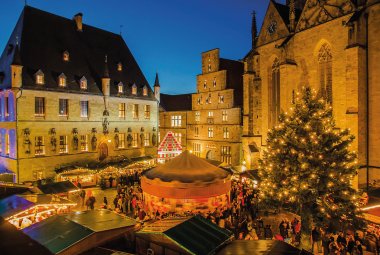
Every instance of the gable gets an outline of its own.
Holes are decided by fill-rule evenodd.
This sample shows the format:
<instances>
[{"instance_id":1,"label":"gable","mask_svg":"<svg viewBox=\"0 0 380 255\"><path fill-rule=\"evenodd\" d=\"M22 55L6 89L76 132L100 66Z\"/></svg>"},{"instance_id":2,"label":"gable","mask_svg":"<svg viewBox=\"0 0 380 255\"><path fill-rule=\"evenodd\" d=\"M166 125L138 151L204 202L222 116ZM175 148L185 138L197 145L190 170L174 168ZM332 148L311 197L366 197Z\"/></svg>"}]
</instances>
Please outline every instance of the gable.
<instances>
[{"instance_id":1,"label":"gable","mask_svg":"<svg viewBox=\"0 0 380 255\"><path fill-rule=\"evenodd\" d=\"M296 32L301 31L308 28L313 27L326 22L337 18L345 15L354 11L354 6L351 0L308 0L306 3L301 15L300 19L297 25Z\"/></svg>"},{"instance_id":2,"label":"gable","mask_svg":"<svg viewBox=\"0 0 380 255\"><path fill-rule=\"evenodd\" d=\"M270 1L263 23L258 37L257 46L260 46L272 42L289 35L289 30L284 19L288 19L285 9L288 9L288 7ZM281 9L281 14L279 13L279 9Z\"/></svg>"}]
</instances>

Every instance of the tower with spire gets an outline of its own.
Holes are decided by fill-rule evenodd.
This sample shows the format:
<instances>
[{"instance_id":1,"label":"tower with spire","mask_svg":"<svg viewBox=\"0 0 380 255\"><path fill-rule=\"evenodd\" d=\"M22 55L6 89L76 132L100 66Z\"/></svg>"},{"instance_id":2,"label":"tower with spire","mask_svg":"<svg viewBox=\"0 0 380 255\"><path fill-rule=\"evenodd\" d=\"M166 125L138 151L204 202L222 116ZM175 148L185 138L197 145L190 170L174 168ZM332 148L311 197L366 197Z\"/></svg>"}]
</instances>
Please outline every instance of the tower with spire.
<instances>
[{"instance_id":1,"label":"tower with spire","mask_svg":"<svg viewBox=\"0 0 380 255\"><path fill-rule=\"evenodd\" d=\"M156 73L154 85L154 93L155 97L158 101L159 103L160 101L160 87L158 73Z\"/></svg>"},{"instance_id":2,"label":"tower with spire","mask_svg":"<svg viewBox=\"0 0 380 255\"><path fill-rule=\"evenodd\" d=\"M257 40L257 26L256 17L256 13L254 10L252 13L252 23L251 28L252 44L252 48L253 50L256 46Z\"/></svg>"},{"instance_id":3,"label":"tower with spire","mask_svg":"<svg viewBox=\"0 0 380 255\"><path fill-rule=\"evenodd\" d=\"M22 86L22 71L23 67L21 59L20 49L19 47L18 38L16 38L16 44L14 52L13 59L11 65L11 73L12 75L11 80L11 84L12 88L21 88Z\"/></svg>"}]
</instances>

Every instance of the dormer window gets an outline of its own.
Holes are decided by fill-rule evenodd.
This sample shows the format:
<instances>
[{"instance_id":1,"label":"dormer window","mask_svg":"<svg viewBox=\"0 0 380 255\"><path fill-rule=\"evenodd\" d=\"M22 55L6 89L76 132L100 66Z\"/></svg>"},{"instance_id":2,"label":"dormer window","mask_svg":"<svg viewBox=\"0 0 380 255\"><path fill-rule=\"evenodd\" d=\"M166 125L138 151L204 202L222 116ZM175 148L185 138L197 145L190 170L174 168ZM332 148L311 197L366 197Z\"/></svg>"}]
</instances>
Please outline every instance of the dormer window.
<instances>
[{"instance_id":1,"label":"dormer window","mask_svg":"<svg viewBox=\"0 0 380 255\"><path fill-rule=\"evenodd\" d=\"M58 78L58 83L59 87L66 87L66 83L67 79L65 75L62 73L61 73Z\"/></svg>"},{"instance_id":2,"label":"dormer window","mask_svg":"<svg viewBox=\"0 0 380 255\"><path fill-rule=\"evenodd\" d=\"M80 88L83 90L87 90L87 79L83 76L80 80Z\"/></svg>"},{"instance_id":3,"label":"dormer window","mask_svg":"<svg viewBox=\"0 0 380 255\"><path fill-rule=\"evenodd\" d=\"M40 70L38 70L35 75L35 80L36 84L43 85L45 82L44 77L44 73Z\"/></svg>"},{"instance_id":4,"label":"dormer window","mask_svg":"<svg viewBox=\"0 0 380 255\"><path fill-rule=\"evenodd\" d=\"M137 95L137 88L136 84L133 84L132 89L132 95Z\"/></svg>"},{"instance_id":5,"label":"dormer window","mask_svg":"<svg viewBox=\"0 0 380 255\"><path fill-rule=\"evenodd\" d=\"M117 67L117 71L121 72L123 69L122 63L120 62L118 62Z\"/></svg>"},{"instance_id":6,"label":"dormer window","mask_svg":"<svg viewBox=\"0 0 380 255\"><path fill-rule=\"evenodd\" d=\"M147 96L148 94L148 90L146 86L144 86L143 89L143 96Z\"/></svg>"},{"instance_id":7,"label":"dormer window","mask_svg":"<svg viewBox=\"0 0 380 255\"><path fill-rule=\"evenodd\" d=\"M124 83L120 82L118 84L118 93L123 93L123 84Z\"/></svg>"},{"instance_id":8,"label":"dormer window","mask_svg":"<svg viewBox=\"0 0 380 255\"><path fill-rule=\"evenodd\" d=\"M64 62L68 62L70 60L70 56L68 51L64 51L63 54L63 60Z\"/></svg>"}]
</instances>

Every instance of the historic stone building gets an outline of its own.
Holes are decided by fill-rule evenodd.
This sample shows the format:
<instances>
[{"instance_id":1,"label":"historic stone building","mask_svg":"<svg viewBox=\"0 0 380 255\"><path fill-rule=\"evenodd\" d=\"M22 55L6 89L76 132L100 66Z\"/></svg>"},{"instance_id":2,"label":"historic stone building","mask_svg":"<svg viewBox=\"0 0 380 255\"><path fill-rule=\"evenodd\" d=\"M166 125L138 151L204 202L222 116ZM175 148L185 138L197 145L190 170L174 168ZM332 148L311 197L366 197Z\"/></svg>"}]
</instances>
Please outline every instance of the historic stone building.
<instances>
[{"instance_id":1,"label":"historic stone building","mask_svg":"<svg viewBox=\"0 0 380 255\"><path fill-rule=\"evenodd\" d=\"M248 168L256 169L261 150L266 146L267 130L275 126L278 114L290 108L296 92L303 86L312 86L332 105L334 117L338 128L350 128L356 139L352 149L358 151L360 167L359 174L359 183L366 183L367 172L371 179L379 179L380 153L378 146L380 139L380 111L380 73L377 63L380 63L380 1L376 0L361 1L345 0L288 0L285 5L270 1L261 29L257 35L255 16L253 16L252 33L252 50L245 56L243 131L243 152Z\"/></svg>"},{"instance_id":2,"label":"historic stone building","mask_svg":"<svg viewBox=\"0 0 380 255\"><path fill-rule=\"evenodd\" d=\"M178 95L165 95L161 94L161 99L160 104L165 111L160 111L160 132L162 137L168 130L182 135L181 139L184 149L190 150L197 156L208 159L222 162L226 165L233 166L241 165L242 161L241 154L241 144L243 89L242 74L243 76L243 62L220 58L219 53L219 49L215 49L202 53L202 73L197 76L196 93L192 94Z\"/></svg>"},{"instance_id":3,"label":"historic stone building","mask_svg":"<svg viewBox=\"0 0 380 255\"><path fill-rule=\"evenodd\" d=\"M27 6L23 11L0 59L0 119L0 167L13 171L16 175L19 182L55 176L54 169L61 166L81 162L99 161L118 156L131 158L156 154L158 122L158 110L159 86L153 92L134 58L121 36L82 23L82 14L78 14L71 20Z\"/></svg>"}]
</instances>

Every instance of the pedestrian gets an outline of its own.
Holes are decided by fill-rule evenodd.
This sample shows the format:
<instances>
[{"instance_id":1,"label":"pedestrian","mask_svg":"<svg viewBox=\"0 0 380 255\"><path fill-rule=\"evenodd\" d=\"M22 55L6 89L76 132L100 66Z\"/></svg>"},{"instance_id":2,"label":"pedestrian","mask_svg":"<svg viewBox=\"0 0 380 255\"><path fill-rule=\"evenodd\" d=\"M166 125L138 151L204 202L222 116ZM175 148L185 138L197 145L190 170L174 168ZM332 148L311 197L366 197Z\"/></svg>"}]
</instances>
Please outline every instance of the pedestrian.
<instances>
[{"instance_id":1,"label":"pedestrian","mask_svg":"<svg viewBox=\"0 0 380 255\"><path fill-rule=\"evenodd\" d=\"M320 246L321 236L320 232L316 226L314 226L311 233L311 251L314 255L314 247L316 244L317 248L317 255L320 251Z\"/></svg>"},{"instance_id":2,"label":"pedestrian","mask_svg":"<svg viewBox=\"0 0 380 255\"><path fill-rule=\"evenodd\" d=\"M108 202L106 197L104 197L103 202L103 208L107 209L108 207Z\"/></svg>"},{"instance_id":3,"label":"pedestrian","mask_svg":"<svg viewBox=\"0 0 380 255\"><path fill-rule=\"evenodd\" d=\"M90 196L92 197L89 197L90 203L89 202L90 208L92 211L94 209L94 207L96 200L94 196Z\"/></svg>"},{"instance_id":4,"label":"pedestrian","mask_svg":"<svg viewBox=\"0 0 380 255\"><path fill-rule=\"evenodd\" d=\"M85 203L85 199L86 193L83 189L80 191L81 203L82 201L82 207L83 207Z\"/></svg>"}]
</instances>

